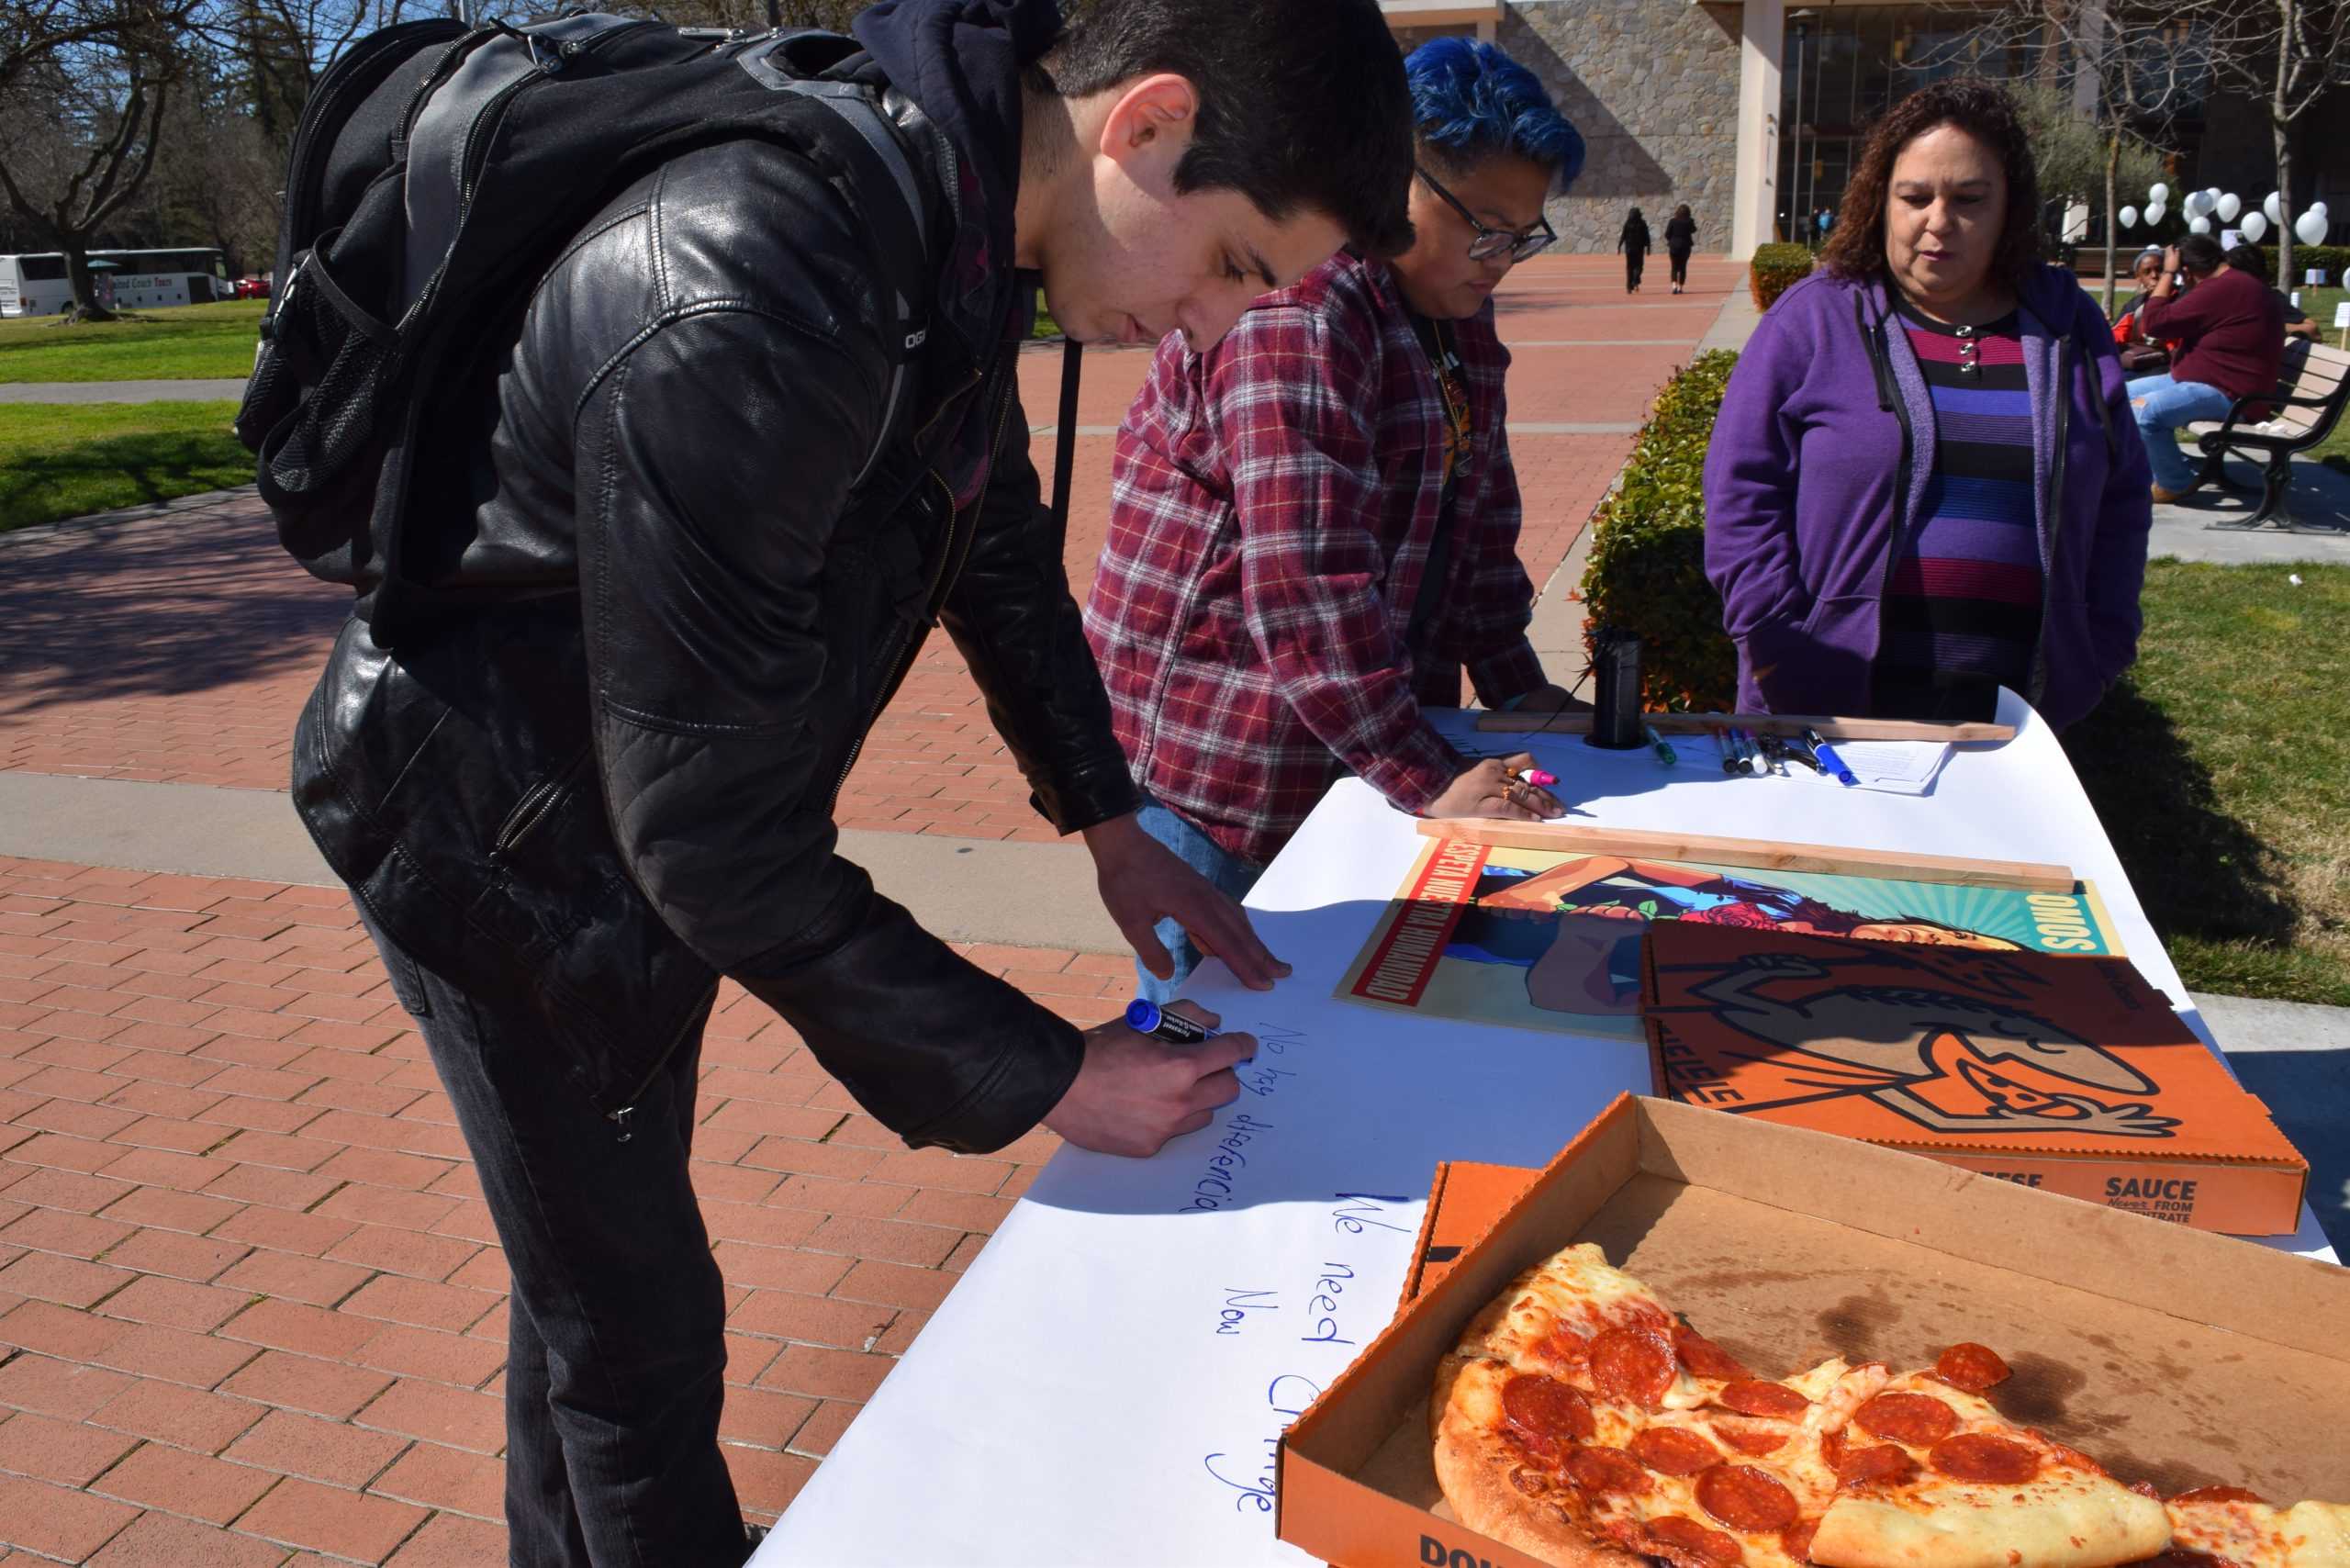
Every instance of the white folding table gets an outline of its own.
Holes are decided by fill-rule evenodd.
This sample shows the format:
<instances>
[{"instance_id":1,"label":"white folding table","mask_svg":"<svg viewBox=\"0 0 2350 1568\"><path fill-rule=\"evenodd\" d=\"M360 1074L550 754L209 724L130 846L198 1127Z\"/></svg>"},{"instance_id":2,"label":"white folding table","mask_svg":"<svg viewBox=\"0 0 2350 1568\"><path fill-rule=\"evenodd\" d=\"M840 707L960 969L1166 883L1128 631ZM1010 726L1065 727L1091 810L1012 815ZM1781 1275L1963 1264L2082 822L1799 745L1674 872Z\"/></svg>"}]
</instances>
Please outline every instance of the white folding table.
<instances>
[{"instance_id":1,"label":"white folding table","mask_svg":"<svg viewBox=\"0 0 2350 1568\"><path fill-rule=\"evenodd\" d=\"M1352 778L1334 787L1247 901L1260 934L1296 972L1270 994L1245 991L1215 963L1200 971L1188 993L1263 1040L1240 1097L1212 1126L1139 1161L1064 1148L1055 1156L763 1545L754 1568L800 1564L1301 1564L1312 1561L1272 1537L1273 1451L1278 1434L1392 1316L1436 1162L1450 1159L1539 1166L1619 1092L1649 1089L1647 1052L1637 1043L1424 1019L1337 1001L1332 994L1426 840L1369 787ZM2098 887L2127 953L2210 1041L2054 736L2012 695L1999 715L2020 730L2007 745L1960 748L1927 797L1854 791L1807 774L1760 779L1659 765L1648 752L1602 753L1572 739L1475 734L1465 715L1445 721L1464 748L1533 750L1579 821L1617 826L2066 865ZM2275 1244L2331 1258L2306 1208L2299 1234Z\"/></svg>"}]
</instances>

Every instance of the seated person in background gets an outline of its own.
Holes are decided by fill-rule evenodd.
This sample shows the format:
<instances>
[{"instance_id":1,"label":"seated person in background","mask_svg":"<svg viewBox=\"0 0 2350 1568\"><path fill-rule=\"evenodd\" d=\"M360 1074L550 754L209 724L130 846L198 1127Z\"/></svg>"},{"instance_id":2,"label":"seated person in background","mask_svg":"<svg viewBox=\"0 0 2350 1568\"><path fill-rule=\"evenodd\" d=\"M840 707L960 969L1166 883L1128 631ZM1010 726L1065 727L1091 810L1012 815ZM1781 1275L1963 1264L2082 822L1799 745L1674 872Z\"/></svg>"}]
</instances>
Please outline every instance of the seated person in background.
<instances>
[{"instance_id":1,"label":"seated person in background","mask_svg":"<svg viewBox=\"0 0 2350 1568\"><path fill-rule=\"evenodd\" d=\"M2241 244L2225 252L2225 259L2230 268L2255 277L2269 288L2279 308L2285 335L2303 337L2313 342L2322 340L2322 330L2317 322L2303 313L2284 292L2275 287L2266 253L2250 244Z\"/></svg>"},{"instance_id":2,"label":"seated person in background","mask_svg":"<svg viewBox=\"0 0 2350 1568\"><path fill-rule=\"evenodd\" d=\"M2194 487L2197 475L2177 443L2177 431L2196 420L2223 420L2235 400L2274 390L2281 371L2283 324L2279 297L2259 276L2232 268L2217 241L2208 235L2190 235L2166 252L2163 271L2140 310L2144 332L2177 345L2168 373L2132 378L2127 389L2146 451L2155 502L2176 501ZM2182 268L2189 282L2183 294L2174 285Z\"/></svg>"},{"instance_id":3,"label":"seated person in background","mask_svg":"<svg viewBox=\"0 0 2350 1568\"><path fill-rule=\"evenodd\" d=\"M2132 266L2135 292L2125 301L2114 322L2113 335L2126 369L2134 364L2150 371L2168 357L2163 346L2145 338L2140 330L2140 311L2161 270L2164 253L2160 247L2151 246L2140 253Z\"/></svg>"},{"instance_id":4,"label":"seated person in background","mask_svg":"<svg viewBox=\"0 0 2350 1568\"><path fill-rule=\"evenodd\" d=\"M1553 242L1543 203L1581 168L1584 147L1532 73L1490 45L1450 37L1422 45L1405 62L1415 103L1418 174L1409 191L1415 245L1391 264L1343 252L1292 287L1260 297L1222 342L1198 354L1174 335L1164 341L1114 442L1113 518L1084 620L1152 834L1227 893L1242 896L1336 778L1357 774L1404 811L1437 817L1549 818L1563 811L1554 798L1510 774L1528 757L1465 759L1430 725L1422 706L1458 707L1463 665L1486 705L1556 711L1572 700L1547 678L1527 636L1534 589L1517 556L1521 503L1504 431L1505 364L1489 296L1513 265ZM1177 965L1169 981L1137 969L1145 997L1171 997L1199 957L1171 921L1158 929Z\"/></svg>"},{"instance_id":5,"label":"seated person in background","mask_svg":"<svg viewBox=\"0 0 2350 1568\"><path fill-rule=\"evenodd\" d=\"M2151 512L2142 444L2132 438L2109 324L2073 274L2040 261L2039 199L2031 148L2009 98L1991 83L1962 78L1927 85L1879 118L1859 157L1820 271L1785 290L1764 317L1731 375L1704 466L1706 571L1723 599L1725 628L1737 649L1741 710L1953 720L1988 718L2005 685L2060 729L2085 715L2133 659Z\"/></svg>"}]
</instances>

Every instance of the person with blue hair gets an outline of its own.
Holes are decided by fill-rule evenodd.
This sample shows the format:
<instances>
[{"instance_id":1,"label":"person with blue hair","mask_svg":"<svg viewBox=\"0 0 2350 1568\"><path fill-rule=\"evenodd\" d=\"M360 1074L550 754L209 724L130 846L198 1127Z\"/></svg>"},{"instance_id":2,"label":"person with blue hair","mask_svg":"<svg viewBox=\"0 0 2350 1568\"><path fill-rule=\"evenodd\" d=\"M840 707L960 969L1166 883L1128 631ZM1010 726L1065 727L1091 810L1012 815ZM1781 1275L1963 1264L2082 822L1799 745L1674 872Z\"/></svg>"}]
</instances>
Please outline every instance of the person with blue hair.
<instances>
[{"instance_id":1,"label":"person with blue hair","mask_svg":"<svg viewBox=\"0 0 2350 1568\"><path fill-rule=\"evenodd\" d=\"M1505 432L1505 352L1495 330L1492 294L1512 267L1556 241L1543 207L1582 168L1584 144L1529 71L1490 44L1449 37L1423 45L1404 62L1415 112L1414 243L1392 263L1345 251L1293 286L1257 297L1224 341L1196 353L1178 336L1163 340L1114 442L1113 518L1084 620L1151 834L1234 897L1243 895L1337 778L1360 776L1402 810L1430 817L1553 818L1561 802L1515 775L1531 757L1464 758L1430 724L1426 709L1460 705L1464 670L1486 706L1554 711L1573 702L1546 674L1527 636L1534 589L1517 554L1521 501ZM1143 995L1168 1000L1202 955L1171 921L1158 930L1177 966L1169 980L1137 969Z\"/></svg>"}]
</instances>

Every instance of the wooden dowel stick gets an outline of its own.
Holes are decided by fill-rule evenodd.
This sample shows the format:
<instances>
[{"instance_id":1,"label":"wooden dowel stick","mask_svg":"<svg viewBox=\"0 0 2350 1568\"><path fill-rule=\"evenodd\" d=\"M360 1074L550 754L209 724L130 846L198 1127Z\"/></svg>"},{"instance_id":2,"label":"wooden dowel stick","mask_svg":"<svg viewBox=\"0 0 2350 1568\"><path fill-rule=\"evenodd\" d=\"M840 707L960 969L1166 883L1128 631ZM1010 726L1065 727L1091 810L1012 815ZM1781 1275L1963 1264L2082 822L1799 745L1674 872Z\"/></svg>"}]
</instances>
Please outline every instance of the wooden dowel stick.
<instances>
[{"instance_id":1,"label":"wooden dowel stick","mask_svg":"<svg viewBox=\"0 0 2350 1568\"><path fill-rule=\"evenodd\" d=\"M1803 715L1744 714L1714 715L1675 712L1645 713L1643 722L1663 734L1701 734L1718 725L1731 725L1762 734L1796 736L1809 727L1829 740L1897 740L1957 743L2009 741L2016 735L2014 726L1989 722L1952 722ZM1589 733L1593 717L1587 712L1530 713L1489 711L1480 714L1476 728L1488 733L1545 733L1562 735L1581 735Z\"/></svg>"},{"instance_id":2,"label":"wooden dowel stick","mask_svg":"<svg viewBox=\"0 0 2350 1568\"><path fill-rule=\"evenodd\" d=\"M1981 860L1879 850L1785 843L1554 823L1527 823L1499 819L1420 820L1416 826L1421 836L1463 840L1494 847L1619 856L1784 871L1858 875L1886 879L2003 888L2031 891L2072 891L2077 880L2068 868L2039 863Z\"/></svg>"}]
</instances>

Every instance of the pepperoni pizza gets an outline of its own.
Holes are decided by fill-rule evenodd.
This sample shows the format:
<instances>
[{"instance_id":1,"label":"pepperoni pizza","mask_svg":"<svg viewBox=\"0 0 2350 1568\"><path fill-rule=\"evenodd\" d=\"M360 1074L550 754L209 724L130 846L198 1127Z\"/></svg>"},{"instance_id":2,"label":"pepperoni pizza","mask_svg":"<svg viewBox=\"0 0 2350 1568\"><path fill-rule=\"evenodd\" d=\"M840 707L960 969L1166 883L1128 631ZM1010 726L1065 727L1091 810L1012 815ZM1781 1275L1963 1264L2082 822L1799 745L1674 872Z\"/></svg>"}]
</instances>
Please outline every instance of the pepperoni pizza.
<instances>
[{"instance_id":1,"label":"pepperoni pizza","mask_svg":"<svg viewBox=\"0 0 2350 1568\"><path fill-rule=\"evenodd\" d=\"M1437 1475L1453 1512L1468 1526L1561 1568L2105 1568L2148 1562L2168 1568L2350 1568L2350 1509L2309 1502L2281 1512L2236 1489L2209 1489L2164 1503L2111 1478L2089 1457L2002 1418L1981 1394L2009 1374L1998 1355L1977 1344L1953 1345L1930 1371L1896 1375L1881 1365L1833 1360L1793 1378L1763 1380L1678 1319L1645 1285L1608 1265L1598 1247L1583 1243L1524 1272L1475 1319L1439 1368L1431 1411Z\"/></svg>"}]
</instances>

